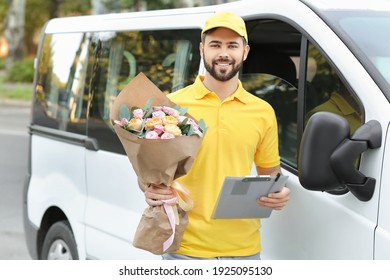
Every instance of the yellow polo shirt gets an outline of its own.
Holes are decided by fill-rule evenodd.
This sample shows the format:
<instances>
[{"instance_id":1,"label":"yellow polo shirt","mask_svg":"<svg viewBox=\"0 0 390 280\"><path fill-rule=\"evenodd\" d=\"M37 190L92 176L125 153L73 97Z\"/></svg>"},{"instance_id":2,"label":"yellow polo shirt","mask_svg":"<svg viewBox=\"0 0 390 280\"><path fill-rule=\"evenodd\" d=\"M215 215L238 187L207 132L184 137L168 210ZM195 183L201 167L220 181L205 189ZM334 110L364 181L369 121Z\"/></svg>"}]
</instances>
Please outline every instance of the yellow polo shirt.
<instances>
[{"instance_id":1,"label":"yellow polo shirt","mask_svg":"<svg viewBox=\"0 0 390 280\"><path fill-rule=\"evenodd\" d=\"M244 90L240 82L235 93L222 102L214 92L210 92L203 84L203 76L198 76L194 84L169 95L171 100L182 107L188 107L188 113L198 120L203 118L208 128L201 147L189 173L177 180L190 191L190 195L194 201L194 207L189 213L189 223L184 235L180 248L177 253L198 257L208 258L222 256L245 256L255 254L261 250L260 241L260 219L227 219L217 220L211 218L213 210L224 180L225 176L242 176L249 175L254 161L257 166L268 168L279 165L277 124L273 108L267 103Z\"/></svg>"}]
</instances>

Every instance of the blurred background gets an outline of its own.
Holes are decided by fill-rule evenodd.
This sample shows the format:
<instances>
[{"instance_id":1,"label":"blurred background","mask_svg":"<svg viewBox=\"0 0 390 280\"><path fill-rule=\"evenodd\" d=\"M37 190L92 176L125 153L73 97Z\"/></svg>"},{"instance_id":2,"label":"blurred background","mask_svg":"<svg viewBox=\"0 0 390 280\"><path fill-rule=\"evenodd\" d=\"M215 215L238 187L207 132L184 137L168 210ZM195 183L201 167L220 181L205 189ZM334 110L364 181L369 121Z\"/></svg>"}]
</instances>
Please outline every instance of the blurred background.
<instances>
[{"instance_id":1,"label":"blurred background","mask_svg":"<svg viewBox=\"0 0 390 280\"><path fill-rule=\"evenodd\" d=\"M33 67L33 60L37 51L41 30L45 22L51 18L60 17L95 14L115 13L174 8L203 6L223 3L235 1L223 0L110 0L80 0L78 1L66 0L0 0L0 99L10 98L27 100L31 98L31 93L30 88L26 88L24 83L32 83L34 70ZM17 83L17 85L11 88L7 83Z\"/></svg>"}]
</instances>

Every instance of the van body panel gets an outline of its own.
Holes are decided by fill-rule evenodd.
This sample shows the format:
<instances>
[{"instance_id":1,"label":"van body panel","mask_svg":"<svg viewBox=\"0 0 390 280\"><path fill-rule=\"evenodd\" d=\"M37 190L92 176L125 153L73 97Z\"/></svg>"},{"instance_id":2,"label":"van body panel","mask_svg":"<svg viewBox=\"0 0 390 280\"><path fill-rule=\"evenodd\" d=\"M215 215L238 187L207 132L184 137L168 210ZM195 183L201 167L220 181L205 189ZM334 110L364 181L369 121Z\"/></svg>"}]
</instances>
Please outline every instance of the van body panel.
<instances>
[{"instance_id":1,"label":"van body panel","mask_svg":"<svg viewBox=\"0 0 390 280\"><path fill-rule=\"evenodd\" d=\"M88 151L86 161L86 170L88 185L88 199L86 209L85 221L86 225L86 244L89 257L100 259L124 259L153 258L153 254L148 254L144 251L135 249L132 245L132 240L142 213L147 206L144 195L138 185L137 177L127 157L125 156L103 151L93 152Z\"/></svg>"},{"instance_id":2,"label":"van body panel","mask_svg":"<svg viewBox=\"0 0 390 280\"><path fill-rule=\"evenodd\" d=\"M114 32L121 31L144 30L156 30L177 29L200 28L203 26L203 22L212 14L213 10L209 8L202 12L196 11L183 14L179 14L178 11L172 10L163 11L157 15L154 11L139 12L131 14L102 15L98 16L91 16L77 17L64 27L62 19L52 19L47 26L45 32L47 34L57 33L60 30L65 33L82 32Z\"/></svg>"},{"instance_id":3,"label":"van body panel","mask_svg":"<svg viewBox=\"0 0 390 280\"><path fill-rule=\"evenodd\" d=\"M390 168L390 150L390 134L389 136L390 122L387 127L385 138L384 153L383 157L386 159L384 162L382 169L382 175L380 191L380 196L378 213L378 226L375 232L375 259L389 260L390 244L390 204L387 200L390 196L390 175L388 171Z\"/></svg>"},{"instance_id":4,"label":"van body panel","mask_svg":"<svg viewBox=\"0 0 390 280\"><path fill-rule=\"evenodd\" d=\"M84 218L87 193L85 171L85 148L78 146L61 142L43 137L33 135L31 141L31 172L35 175L31 177L27 196L28 202L27 206L28 218L35 227L41 228L42 224L42 219L50 208L55 207L61 210L73 226L73 229L78 246L80 258L85 258L84 231L85 233Z\"/></svg>"}]
</instances>

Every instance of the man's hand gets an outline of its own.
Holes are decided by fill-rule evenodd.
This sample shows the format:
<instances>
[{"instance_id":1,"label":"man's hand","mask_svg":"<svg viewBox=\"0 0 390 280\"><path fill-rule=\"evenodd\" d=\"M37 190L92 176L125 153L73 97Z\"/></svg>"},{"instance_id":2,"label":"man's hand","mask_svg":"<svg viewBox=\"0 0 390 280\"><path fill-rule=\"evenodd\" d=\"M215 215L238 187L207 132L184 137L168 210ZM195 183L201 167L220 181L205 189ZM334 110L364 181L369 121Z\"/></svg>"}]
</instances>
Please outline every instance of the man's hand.
<instances>
[{"instance_id":1,"label":"man's hand","mask_svg":"<svg viewBox=\"0 0 390 280\"><path fill-rule=\"evenodd\" d=\"M144 188L145 200L150 206L158 206L163 204L164 203L160 200L167 200L172 198L175 197L175 192L169 187L165 185L157 185L149 184Z\"/></svg>"},{"instance_id":2,"label":"man's hand","mask_svg":"<svg viewBox=\"0 0 390 280\"><path fill-rule=\"evenodd\" d=\"M274 210L282 210L286 205L289 199L290 191L290 189L284 186L280 192L272 193L271 193L266 197L262 197L257 199L257 202L260 206L270 208Z\"/></svg>"}]
</instances>

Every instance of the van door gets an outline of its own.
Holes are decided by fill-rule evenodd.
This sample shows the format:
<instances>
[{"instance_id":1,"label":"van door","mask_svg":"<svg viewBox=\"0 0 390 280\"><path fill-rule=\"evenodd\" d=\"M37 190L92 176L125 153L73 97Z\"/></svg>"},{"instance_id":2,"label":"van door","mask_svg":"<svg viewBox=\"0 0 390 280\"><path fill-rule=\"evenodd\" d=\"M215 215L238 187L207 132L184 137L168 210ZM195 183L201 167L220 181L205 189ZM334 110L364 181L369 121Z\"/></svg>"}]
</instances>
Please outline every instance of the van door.
<instances>
[{"instance_id":1,"label":"van door","mask_svg":"<svg viewBox=\"0 0 390 280\"><path fill-rule=\"evenodd\" d=\"M370 113L370 118L382 118L370 108L363 107L368 101L362 88L356 87L358 74L362 69L360 63L344 53L349 51L335 35L322 40L324 25L316 25L316 29L312 28L313 23L301 17L291 14L290 22L294 21L294 27L288 23L271 17L248 21L249 39L251 50L243 69L241 78L244 86L253 94L268 101L274 108L278 119L280 152L284 174L290 177L287 185L291 190L291 199L284 211L274 211L270 218L262 221L261 237L263 250L262 259L372 259L374 255L374 233L377 223L377 214L379 198L378 192L367 202L360 201L346 189L340 185L331 192L315 192L304 189L298 178L298 155L301 135L310 116L316 112L325 111L337 113L347 119L352 133L365 122L366 114ZM380 178L377 164L383 162L378 151L371 151L358 162L361 170L375 178ZM329 42L319 46L316 42ZM311 34L309 41L304 34ZM334 48L339 49L338 53L333 52ZM375 162L375 168L369 162Z\"/></svg>"},{"instance_id":2,"label":"van door","mask_svg":"<svg viewBox=\"0 0 390 280\"><path fill-rule=\"evenodd\" d=\"M192 83L197 75L200 61L199 50L199 38L200 30L188 30L133 31L119 32L99 32L94 34L93 38L96 48L96 64L94 70L94 77L92 81L88 122L88 136L95 143L93 150L87 151L86 160L88 195L86 215L86 245L88 257L102 259L136 259L159 258L145 251L139 250L132 246L132 239L141 217L142 213L147 206L144 195L138 186L137 178L120 142L110 124L109 111L114 100L121 89L139 73L143 72L162 91L168 93Z\"/></svg>"},{"instance_id":3,"label":"van door","mask_svg":"<svg viewBox=\"0 0 390 280\"><path fill-rule=\"evenodd\" d=\"M390 170L390 134L389 136L390 123L385 133L386 139L384 146L384 157L383 170L381 182L382 187L380 189L380 201L378 215L378 226L375 232L375 259L382 259L387 260L389 259L390 245L390 205L389 201L390 195L390 173L387 171Z\"/></svg>"}]
</instances>

